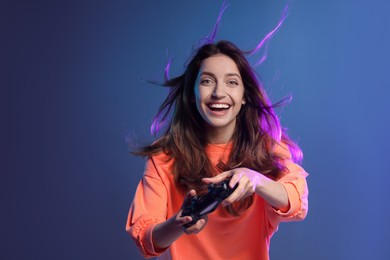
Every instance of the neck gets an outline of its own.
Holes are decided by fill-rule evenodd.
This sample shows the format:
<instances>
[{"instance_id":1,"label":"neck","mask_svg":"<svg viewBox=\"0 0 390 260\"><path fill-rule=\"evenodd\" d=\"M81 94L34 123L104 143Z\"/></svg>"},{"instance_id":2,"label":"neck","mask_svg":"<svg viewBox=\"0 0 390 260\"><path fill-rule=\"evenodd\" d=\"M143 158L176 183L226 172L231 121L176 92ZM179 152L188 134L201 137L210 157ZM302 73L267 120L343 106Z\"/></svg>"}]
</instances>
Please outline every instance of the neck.
<instances>
[{"instance_id":1,"label":"neck","mask_svg":"<svg viewBox=\"0 0 390 260\"><path fill-rule=\"evenodd\" d=\"M225 144L229 142L233 136L234 128L232 129L220 128L208 127L207 132L207 139L208 143L215 144Z\"/></svg>"}]
</instances>

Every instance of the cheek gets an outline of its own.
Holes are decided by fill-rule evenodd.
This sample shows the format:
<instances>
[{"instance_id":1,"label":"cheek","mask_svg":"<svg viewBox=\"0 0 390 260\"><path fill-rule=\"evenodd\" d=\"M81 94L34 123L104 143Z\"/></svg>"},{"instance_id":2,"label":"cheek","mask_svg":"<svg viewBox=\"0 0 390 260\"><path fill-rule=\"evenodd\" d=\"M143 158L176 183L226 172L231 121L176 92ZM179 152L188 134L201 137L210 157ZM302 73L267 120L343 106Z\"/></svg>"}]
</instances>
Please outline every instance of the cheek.
<instances>
[{"instance_id":1,"label":"cheek","mask_svg":"<svg viewBox=\"0 0 390 260\"><path fill-rule=\"evenodd\" d=\"M194 98L198 106L198 104L200 105L205 98L206 98L207 94L203 88L199 87L195 87L194 92Z\"/></svg>"},{"instance_id":2,"label":"cheek","mask_svg":"<svg viewBox=\"0 0 390 260\"><path fill-rule=\"evenodd\" d=\"M196 86L194 89L194 93L197 98L201 99L205 94L204 91L205 93L204 87L200 86Z\"/></svg>"},{"instance_id":3,"label":"cheek","mask_svg":"<svg viewBox=\"0 0 390 260\"><path fill-rule=\"evenodd\" d=\"M244 88L242 88L240 92L241 102L239 103L244 104L246 103L245 92Z\"/></svg>"},{"instance_id":4,"label":"cheek","mask_svg":"<svg viewBox=\"0 0 390 260\"><path fill-rule=\"evenodd\" d=\"M201 113L201 105L202 101L200 91L199 93L199 89L200 88L196 87L194 89L194 94L193 101L195 104L198 111L199 112Z\"/></svg>"},{"instance_id":5,"label":"cheek","mask_svg":"<svg viewBox=\"0 0 390 260\"><path fill-rule=\"evenodd\" d=\"M234 90L230 92L230 97L234 100L235 104L242 104L243 101L245 101L244 93L243 89L234 89Z\"/></svg>"}]
</instances>

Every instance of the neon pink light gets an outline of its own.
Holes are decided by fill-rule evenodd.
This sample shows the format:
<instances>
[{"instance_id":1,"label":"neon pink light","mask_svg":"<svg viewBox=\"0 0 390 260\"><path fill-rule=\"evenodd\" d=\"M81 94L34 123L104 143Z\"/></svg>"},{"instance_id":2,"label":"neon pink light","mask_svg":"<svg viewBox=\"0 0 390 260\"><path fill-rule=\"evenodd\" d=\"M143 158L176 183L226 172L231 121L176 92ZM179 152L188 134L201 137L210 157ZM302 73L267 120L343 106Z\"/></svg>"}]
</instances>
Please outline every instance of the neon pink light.
<instances>
[{"instance_id":1,"label":"neon pink light","mask_svg":"<svg viewBox=\"0 0 390 260\"><path fill-rule=\"evenodd\" d=\"M289 10L289 5L287 4L284 9L281 15L281 17L276 27L266 35L253 51L249 52L251 56L258 53L264 46L264 50L263 53L260 58L255 64L254 66L258 66L262 64L267 58L268 57L268 53L269 43L272 38L279 29L287 17L290 9Z\"/></svg>"}]
</instances>

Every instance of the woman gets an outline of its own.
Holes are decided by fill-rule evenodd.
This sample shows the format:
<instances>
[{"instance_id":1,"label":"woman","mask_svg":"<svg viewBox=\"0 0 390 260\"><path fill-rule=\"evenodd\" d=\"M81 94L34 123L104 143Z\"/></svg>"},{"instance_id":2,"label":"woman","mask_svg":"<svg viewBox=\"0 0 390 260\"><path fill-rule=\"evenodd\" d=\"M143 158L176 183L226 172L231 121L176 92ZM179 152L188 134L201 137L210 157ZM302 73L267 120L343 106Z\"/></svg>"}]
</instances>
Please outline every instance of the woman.
<instances>
[{"instance_id":1,"label":"woman","mask_svg":"<svg viewBox=\"0 0 390 260\"><path fill-rule=\"evenodd\" d=\"M127 231L136 242L142 255L146 257L158 256L162 259L267 259L270 239L280 222L300 220L305 218L308 208L308 191L305 179L308 174L297 164L302 156L300 149L283 131L271 104L243 52L227 40L203 45L199 48L181 76L166 81L165 85L171 87L170 92L160 109L155 119L159 125L169 117L165 133L155 142L136 153L148 157L144 175L137 189L129 214L126 227ZM223 206L188 227L183 227L192 221L191 216L182 216L182 203L198 193L204 193L209 183L217 183L228 178L230 187L238 185L234 192L223 202ZM174 111L169 118L170 108Z\"/></svg>"}]
</instances>

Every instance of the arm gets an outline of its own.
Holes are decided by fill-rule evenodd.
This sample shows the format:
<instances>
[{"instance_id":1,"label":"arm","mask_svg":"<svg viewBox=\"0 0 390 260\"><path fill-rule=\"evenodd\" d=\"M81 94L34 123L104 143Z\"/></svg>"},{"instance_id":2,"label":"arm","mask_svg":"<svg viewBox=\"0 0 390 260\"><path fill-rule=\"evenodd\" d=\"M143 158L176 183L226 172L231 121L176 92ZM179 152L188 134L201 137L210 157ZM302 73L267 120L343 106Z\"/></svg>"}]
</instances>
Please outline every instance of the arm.
<instances>
[{"instance_id":1,"label":"arm","mask_svg":"<svg viewBox=\"0 0 390 260\"><path fill-rule=\"evenodd\" d=\"M165 220L167 212L167 192L162 180L148 174L148 168L151 168L151 162L148 160L145 173L137 188L132 204L130 208L126 225L126 230L135 242L140 252L145 258L157 256L162 253L154 247L152 240L152 231L157 225Z\"/></svg>"},{"instance_id":2,"label":"arm","mask_svg":"<svg viewBox=\"0 0 390 260\"><path fill-rule=\"evenodd\" d=\"M188 222L183 218L180 219L179 214L177 214L172 217L166 221L157 224L153 230L153 243L156 250L162 250L169 247L172 243L178 239L184 232L182 226L181 228L181 223L183 223L184 224Z\"/></svg>"},{"instance_id":3,"label":"arm","mask_svg":"<svg viewBox=\"0 0 390 260\"><path fill-rule=\"evenodd\" d=\"M290 209L290 204L288 194L284 186L280 183L276 181L274 181L261 174L260 175L262 180L258 182L257 183L255 190L256 194L257 194L264 198L269 204L275 208L280 210L282 212L286 212Z\"/></svg>"},{"instance_id":4,"label":"arm","mask_svg":"<svg viewBox=\"0 0 390 260\"><path fill-rule=\"evenodd\" d=\"M247 168L237 168L230 171L226 171L212 178L204 178L203 180L207 183L217 183L227 178L231 177L230 187L234 187L238 182L239 184L235 192L224 201L224 205L230 204L235 201L242 199L255 193L264 198L270 205L279 210L283 212L287 212L289 208L289 201L287 192L285 188L281 183L274 181L263 175L255 171L251 170Z\"/></svg>"},{"instance_id":5,"label":"arm","mask_svg":"<svg viewBox=\"0 0 390 260\"><path fill-rule=\"evenodd\" d=\"M212 178L204 178L203 181L207 183L217 183L227 178L231 177L230 186L233 187L238 181L239 185L232 195L223 202L228 204L251 195L255 193L263 198L270 206L270 215L273 212L277 221L288 221L301 220L306 217L308 209L308 190L306 180L308 175L302 167L292 161L291 154L287 146L283 144L276 146L275 152L282 161L287 170L283 173L281 178L275 181L266 177L262 174L247 168L238 168L224 172Z\"/></svg>"},{"instance_id":6,"label":"arm","mask_svg":"<svg viewBox=\"0 0 390 260\"><path fill-rule=\"evenodd\" d=\"M170 181L162 171L165 170L155 161L151 159L147 162L144 175L137 188L129 213L126 225L126 230L136 243L141 254L145 257L150 257L157 256L164 252L172 243L185 233L190 234L199 232L203 228L206 223L207 218L203 220L199 220L196 224L186 229L181 226L192 221L191 217L181 217L181 210L176 214L169 218L167 210L167 205L171 199L183 199L181 198L172 198L167 186ZM196 191L192 191L186 196L194 196ZM165 162L162 158L160 161Z\"/></svg>"}]
</instances>

